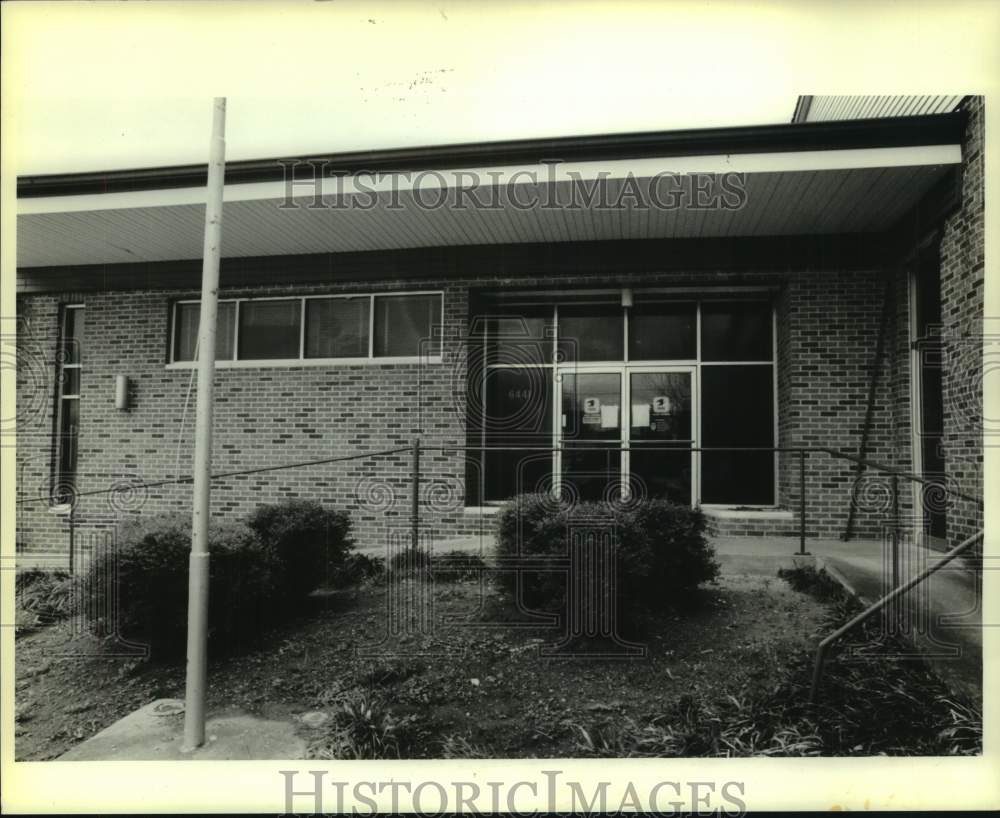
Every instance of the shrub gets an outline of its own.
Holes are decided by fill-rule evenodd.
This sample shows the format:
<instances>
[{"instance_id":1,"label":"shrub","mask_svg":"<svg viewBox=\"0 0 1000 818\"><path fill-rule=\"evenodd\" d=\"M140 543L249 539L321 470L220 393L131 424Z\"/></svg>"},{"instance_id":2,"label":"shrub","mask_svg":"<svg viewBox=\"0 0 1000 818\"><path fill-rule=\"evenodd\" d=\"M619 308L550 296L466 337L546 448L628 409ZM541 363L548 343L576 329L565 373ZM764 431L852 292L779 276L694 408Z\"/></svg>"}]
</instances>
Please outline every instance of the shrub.
<instances>
[{"instance_id":1,"label":"shrub","mask_svg":"<svg viewBox=\"0 0 1000 818\"><path fill-rule=\"evenodd\" d=\"M455 582L473 580L478 580L489 567L479 554L454 550L431 556L431 569L435 582Z\"/></svg>"},{"instance_id":2,"label":"shrub","mask_svg":"<svg viewBox=\"0 0 1000 818\"><path fill-rule=\"evenodd\" d=\"M330 587L337 588L344 588L380 578L385 572L385 560L381 557L372 557L360 552L349 552L340 565L331 566L327 581Z\"/></svg>"},{"instance_id":3,"label":"shrub","mask_svg":"<svg viewBox=\"0 0 1000 818\"><path fill-rule=\"evenodd\" d=\"M182 654L186 643L189 557L191 545L191 521L188 515L176 514L134 519L121 525L116 548L100 550L92 559L84 585L93 627L98 636L114 636L148 644L157 659ZM275 593L272 569L267 554L249 528L236 524L213 524L209 532L209 639L214 649L232 650L256 641Z\"/></svg>"},{"instance_id":4,"label":"shrub","mask_svg":"<svg viewBox=\"0 0 1000 818\"><path fill-rule=\"evenodd\" d=\"M294 499L275 504L260 505L249 517L248 524L255 531L263 546L269 553L276 568L276 583L289 600L299 600L323 583L332 582L335 570L342 566L353 545L350 535L351 521L347 514L330 509L315 501Z\"/></svg>"},{"instance_id":5,"label":"shrub","mask_svg":"<svg viewBox=\"0 0 1000 818\"><path fill-rule=\"evenodd\" d=\"M602 597L615 600L620 623L633 625L641 612L668 607L683 608L689 605L694 591L702 584L718 577L719 566L705 535L705 520L702 511L655 498L631 504L609 502L568 504L550 496L537 494L516 496L497 514L497 554L509 568L526 559L553 559L564 563L570 555L568 539L575 528L584 534L611 527L615 534L612 556L617 567L617 588L604 587ZM526 568L500 571L500 581L504 588L531 609L560 612L566 605L567 576L559 570ZM603 570L587 579L610 584L610 572ZM594 560L582 560L573 570L593 570ZM584 600L594 599L594 594L586 594Z\"/></svg>"}]
</instances>

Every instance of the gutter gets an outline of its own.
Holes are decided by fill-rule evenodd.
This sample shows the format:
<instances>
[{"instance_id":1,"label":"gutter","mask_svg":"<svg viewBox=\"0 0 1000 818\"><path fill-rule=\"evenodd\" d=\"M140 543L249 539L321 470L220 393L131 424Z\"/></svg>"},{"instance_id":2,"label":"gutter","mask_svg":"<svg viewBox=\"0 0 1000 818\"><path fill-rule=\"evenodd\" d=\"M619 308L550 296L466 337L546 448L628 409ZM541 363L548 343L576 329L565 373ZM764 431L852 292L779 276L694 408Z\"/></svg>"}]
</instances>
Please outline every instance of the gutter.
<instances>
[{"instance_id":1,"label":"gutter","mask_svg":"<svg viewBox=\"0 0 1000 818\"><path fill-rule=\"evenodd\" d=\"M964 110L946 114L819 122L564 137L360 151L333 154L252 160L227 163L225 184L245 184L285 180L287 167L294 167L295 178L310 181L319 173L326 176L364 172L407 172L515 165L665 157L924 146L962 143L968 115ZM208 166L200 164L77 173L50 174L18 177L17 198L77 195L205 186Z\"/></svg>"}]
</instances>

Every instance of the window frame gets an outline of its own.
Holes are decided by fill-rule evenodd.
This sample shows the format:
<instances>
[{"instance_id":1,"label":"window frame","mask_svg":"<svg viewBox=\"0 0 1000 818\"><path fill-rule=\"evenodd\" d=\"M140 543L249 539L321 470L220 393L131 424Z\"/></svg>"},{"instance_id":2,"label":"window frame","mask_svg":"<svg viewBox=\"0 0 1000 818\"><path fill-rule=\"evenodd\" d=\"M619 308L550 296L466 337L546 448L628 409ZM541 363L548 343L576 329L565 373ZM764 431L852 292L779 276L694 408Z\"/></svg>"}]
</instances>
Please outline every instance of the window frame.
<instances>
[{"instance_id":1,"label":"window frame","mask_svg":"<svg viewBox=\"0 0 1000 818\"><path fill-rule=\"evenodd\" d=\"M443 363L443 338L437 338L437 352L407 356L375 356L374 351L375 298L381 297L436 296L439 300L442 327L445 319L445 292L439 290L376 291L353 293L257 296L220 298L218 302L235 302L233 349L233 358L214 361L216 368L227 369L252 368L410 364L417 363L428 364ZM353 299L367 298L369 302L368 315L368 352L367 356L317 358L305 357L307 301L327 299ZM240 306L247 301L299 300L300 305L299 349L297 358L253 359L239 359ZM200 304L201 298L182 298L171 301L169 316L170 326L169 353L166 369L190 369L196 366L197 360L175 360L178 304Z\"/></svg>"},{"instance_id":2,"label":"window frame","mask_svg":"<svg viewBox=\"0 0 1000 818\"><path fill-rule=\"evenodd\" d=\"M66 503L57 501L54 495L56 488L64 483L75 484L78 471L78 447L79 423L83 376L83 359L82 342L78 337L76 342L81 344L80 353L76 362L62 360L67 356L65 351L67 320L70 312L85 312L85 303L68 303L61 305L59 316L58 347L58 366L55 410L53 420L53 445L52 450L50 504L50 508L64 508ZM77 401L77 429L73 442L73 467L71 475L63 469L64 448L68 442L63 432L65 401ZM75 369L79 374L76 394L64 394L65 380L62 376L67 369Z\"/></svg>"},{"instance_id":3,"label":"window frame","mask_svg":"<svg viewBox=\"0 0 1000 818\"><path fill-rule=\"evenodd\" d=\"M780 445L779 364L778 313L779 301L777 288L769 286L724 288L638 288L633 291L637 297L649 297L651 302L695 302L695 359L632 360L629 355L629 341L631 308L622 307L624 314L624 354L620 361L582 361L520 364L489 363L487 359L488 337L488 322L483 321L483 364L487 369L504 368L527 368L550 369L570 368L582 372L621 367L624 373L644 368L660 369L674 367L691 367L694 373L693 388L696 394L696 440L702 441L701 373L703 367L720 366L742 366L769 367L772 374L772 437L775 450ZM765 302L770 309L770 355L769 359L734 361L707 361L702 359L702 303L717 302ZM693 506L714 510L727 510L739 506L762 511L780 509L781 452L773 452L772 504L731 503L702 503L701 452L695 459L696 476L692 481ZM553 356L557 354L559 347L559 307L558 294L554 293L542 303L551 307L553 318ZM495 508L500 503L480 497L480 506L470 506L466 509ZM506 301L501 309L517 308L519 301ZM557 450L554 471L558 474L561 467ZM485 446L485 429L480 429L481 445ZM486 406L485 390L480 397L481 405ZM554 406L558 401L557 394L553 399ZM531 304L531 299L520 303Z\"/></svg>"}]
</instances>

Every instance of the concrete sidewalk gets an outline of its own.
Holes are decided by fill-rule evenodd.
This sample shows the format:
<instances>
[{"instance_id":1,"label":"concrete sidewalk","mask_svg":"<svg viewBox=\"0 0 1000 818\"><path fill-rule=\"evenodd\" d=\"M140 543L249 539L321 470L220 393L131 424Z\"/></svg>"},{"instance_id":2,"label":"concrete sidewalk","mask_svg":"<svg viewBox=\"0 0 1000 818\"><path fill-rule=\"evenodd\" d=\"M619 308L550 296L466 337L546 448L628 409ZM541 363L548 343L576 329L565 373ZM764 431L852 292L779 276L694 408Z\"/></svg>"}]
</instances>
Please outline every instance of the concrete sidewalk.
<instances>
[{"instance_id":1,"label":"concrete sidewalk","mask_svg":"<svg viewBox=\"0 0 1000 818\"><path fill-rule=\"evenodd\" d=\"M306 757L306 745L291 722L272 721L238 713L213 716L206 721L206 743L192 752L183 752L183 701L162 699L150 703L113 724L60 756L59 761L123 760L270 760Z\"/></svg>"},{"instance_id":2,"label":"concrete sidewalk","mask_svg":"<svg viewBox=\"0 0 1000 818\"><path fill-rule=\"evenodd\" d=\"M881 620L895 632L908 638L950 687L976 700L982 698L982 653L981 586L973 573L955 560L900 598ZM815 559L815 563L842 584L866 606L886 595L894 587L890 544L877 541L807 540L806 549ZM724 573L774 575L778 569L793 567L799 543L796 538L773 538L727 537L713 540ZM942 553L901 542L898 554L898 584L904 583L939 561Z\"/></svg>"}]
</instances>

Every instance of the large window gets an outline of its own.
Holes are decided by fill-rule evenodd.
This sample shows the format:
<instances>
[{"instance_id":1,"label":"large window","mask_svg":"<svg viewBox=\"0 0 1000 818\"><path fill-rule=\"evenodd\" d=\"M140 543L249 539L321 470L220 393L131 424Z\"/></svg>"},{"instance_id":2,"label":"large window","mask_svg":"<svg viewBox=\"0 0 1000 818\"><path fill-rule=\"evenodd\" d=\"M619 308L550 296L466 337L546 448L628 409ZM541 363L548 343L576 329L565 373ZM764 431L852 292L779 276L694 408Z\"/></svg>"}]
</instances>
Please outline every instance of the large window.
<instances>
[{"instance_id":1,"label":"large window","mask_svg":"<svg viewBox=\"0 0 1000 818\"><path fill-rule=\"evenodd\" d=\"M328 362L403 361L440 357L441 351L442 293L396 293L341 296L315 296L220 300L215 353L217 362ZM171 362L179 364L196 361L200 308L198 301L181 301L174 304L172 328Z\"/></svg>"},{"instance_id":2,"label":"large window","mask_svg":"<svg viewBox=\"0 0 1000 818\"><path fill-rule=\"evenodd\" d=\"M63 308L57 364L57 392L55 458L53 474L53 498L55 502L68 502L75 488L77 467L80 412L80 394L82 370L82 347L85 313L82 305L68 305Z\"/></svg>"},{"instance_id":3,"label":"large window","mask_svg":"<svg viewBox=\"0 0 1000 818\"><path fill-rule=\"evenodd\" d=\"M467 499L473 503L502 501L516 492L559 485L569 496L600 498L637 485L643 493L699 504L767 506L776 503L774 318L770 297L763 293L700 295L636 290L628 300L619 295L574 293L575 302L544 303L505 294L476 321L482 332L482 357L470 366L469 444L483 449L469 455Z\"/></svg>"}]
</instances>

